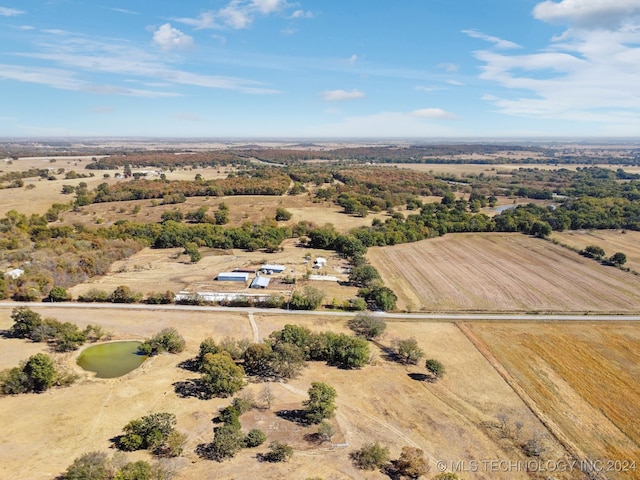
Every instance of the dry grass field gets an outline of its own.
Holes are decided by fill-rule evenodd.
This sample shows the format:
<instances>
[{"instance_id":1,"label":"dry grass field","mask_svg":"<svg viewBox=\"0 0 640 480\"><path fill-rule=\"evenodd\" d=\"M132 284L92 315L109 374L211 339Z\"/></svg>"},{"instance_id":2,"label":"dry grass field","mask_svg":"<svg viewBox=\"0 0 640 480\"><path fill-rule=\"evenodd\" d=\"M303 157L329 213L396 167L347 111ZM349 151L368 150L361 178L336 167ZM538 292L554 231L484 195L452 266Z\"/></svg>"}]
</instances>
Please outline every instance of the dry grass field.
<instances>
[{"instance_id":1,"label":"dry grass field","mask_svg":"<svg viewBox=\"0 0 640 480\"><path fill-rule=\"evenodd\" d=\"M443 237L390 247L369 249L368 258L381 274L384 281L399 296L398 309L413 311L480 311L605 312L634 312L640 310L640 278L612 267L607 267L560 246L520 234L482 234L449 234Z\"/></svg>"},{"instance_id":2,"label":"dry grass field","mask_svg":"<svg viewBox=\"0 0 640 480\"><path fill-rule=\"evenodd\" d=\"M333 298L343 301L356 296L358 288L338 284L336 281L308 280L304 278L308 273L316 275L335 277L342 282L347 281L347 261L328 251L299 247L295 238L282 242L282 251L268 254L258 251L202 249L202 259L197 263L191 263L187 255L181 255L182 249L156 249L146 248L126 259L114 263L107 275L93 278L68 290L76 298L92 289L102 290L109 293L121 285L128 285L135 291L146 295L150 293L164 293L167 289L177 293L181 291L196 292L230 292L281 295L287 298L296 289L301 289L310 284L325 293L325 303L330 303ZM218 273L232 271L235 267L256 270L265 263L286 265L286 269L284 273L271 275L271 281L267 289L250 289L247 284L240 282L220 282L216 280ZM320 256L328 259L327 265L320 269L312 269L312 260ZM280 281L286 277L291 277L296 280L296 284L287 284ZM310 257L311 261L305 260L306 255Z\"/></svg>"},{"instance_id":3,"label":"dry grass field","mask_svg":"<svg viewBox=\"0 0 640 480\"><path fill-rule=\"evenodd\" d=\"M576 231L554 232L551 236L552 239L576 249L581 250L590 245L594 245L599 246L604 249L606 256L610 256L617 252L623 252L627 257L627 262L624 266L636 271L640 271L640 232L634 231L610 230L580 230Z\"/></svg>"},{"instance_id":4,"label":"dry grass field","mask_svg":"<svg viewBox=\"0 0 640 480\"><path fill-rule=\"evenodd\" d=\"M513 324L476 323L468 325L487 345L491 351L534 401L591 460L634 461L640 468L640 394L637 389L640 382L640 330L637 324L625 323L604 324L584 323L557 324L521 323ZM638 471L616 471L615 467L607 474L612 478L640 478Z\"/></svg>"},{"instance_id":5,"label":"dry grass field","mask_svg":"<svg viewBox=\"0 0 640 480\"><path fill-rule=\"evenodd\" d=\"M4 434L0 444L0 477L16 479L53 478L82 453L98 450L112 453L110 441L129 420L154 412L165 411L176 413L179 429L188 435L186 454L177 460L178 479L267 479L321 477L328 479L360 478L369 479L389 478L379 472L360 472L351 463L349 453L372 440L389 446L393 458L403 446L418 446L427 453L435 476L437 459L447 462L496 460L517 461L526 458L514 440L504 436L498 426L498 414L522 421L521 441L546 429L453 323L391 322L381 345L389 345L392 339L414 336L427 355L441 359L447 366L447 377L436 383L413 380L408 374L425 372L423 366L405 367L389 360L383 350L373 346L374 360L362 370L346 371L313 362L297 380L271 386L276 397L272 410L261 408L242 417L243 429L263 428L270 440L281 439L295 447L294 459L284 465L259 463L255 454L266 449L244 450L233 460L221 463L200 459L193 451L198 444L212 440L212 420L218 409L229 404L229 399L201 400L177 397L171 384L194 377L193 373L180 369L177 364L195 355L200 341L209 335L219 340L225 337L253 338L248 316L239 313L79 309L56 309L43 307L35 309L44 315L83 325L96 322L112 333L115 339L142 339L170 325L176 328L186 337L187 349L179 355L161 355L146 362L138 370L118 379L103 380L94 378L75 366L76 353L55 356L61 365L80 374L80 381L70 387L53 389L42 394L0 397L0 420ZM306 435L315 431L313 427L301 427L275 415L278 410L300 408L311 381L325 381L338 391L338 412L333 421L338 431L333 443L348 443L348 447L334 447L305 440ZM291 317L267 313L254 315L260 339L293 320L314 330L345 331L343 318L308 315ZM43 346L14 339L1 339L0 369L11 367ZM463 475L469 480L544 478L515 471L498 472L484 468ZM564 449L548 434L546 458L553 461L565 458ZM9 308L0 309L0 329L10 327ZM250 384L245 388L259 397L263 384ZM146 453L127 454L130 459L149 459ZM567 474L554 478L581 478Z\"/></svg>"}]
</instances>

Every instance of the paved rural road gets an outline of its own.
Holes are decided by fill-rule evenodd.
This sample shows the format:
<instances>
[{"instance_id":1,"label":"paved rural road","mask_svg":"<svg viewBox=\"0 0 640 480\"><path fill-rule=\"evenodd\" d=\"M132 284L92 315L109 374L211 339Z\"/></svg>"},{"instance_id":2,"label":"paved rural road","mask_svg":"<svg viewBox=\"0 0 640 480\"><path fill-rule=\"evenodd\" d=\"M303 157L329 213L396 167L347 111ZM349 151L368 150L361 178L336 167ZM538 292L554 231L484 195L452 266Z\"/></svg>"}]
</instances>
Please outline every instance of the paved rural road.
<instances>
[{"instance_id":1,"label":"paved rural road","mask_svg":"<svg viewBox=\"0 0 640 480\"><path fill-rule=\"evenodd\" d=\"M175 311L202 311L237 313L261 313L283 315L304 315L344 317L357 315L357 312L327 311L309 311L274 309L267 309L239 307L173 305L120 304L106 303L85 303L63 302L59 303L13 302L0 302L0 308L13 308L18 306L57 308L105 309ZM529 321L533 320L548 321L640 321L640 314L617 314L613 315L599 314L510 314L480 313L469 314L419 313L387 313L377 312L373 315L379 315L386 319L426 321L426 320L437 321Z\"/></svg>"}]
</instances>

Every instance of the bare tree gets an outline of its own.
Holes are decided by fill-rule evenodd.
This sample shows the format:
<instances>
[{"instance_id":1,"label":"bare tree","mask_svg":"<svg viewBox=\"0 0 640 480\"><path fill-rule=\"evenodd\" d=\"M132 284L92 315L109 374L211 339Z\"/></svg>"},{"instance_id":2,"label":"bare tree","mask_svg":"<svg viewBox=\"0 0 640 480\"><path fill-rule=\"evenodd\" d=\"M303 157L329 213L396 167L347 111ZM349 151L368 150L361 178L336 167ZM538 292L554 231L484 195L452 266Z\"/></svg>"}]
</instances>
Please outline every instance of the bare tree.
<instances>
[{"instance_id":1,"label":"bare tree","mask_svg":"<svg viewBox=\"0 0 640 480\"><path fill-rule=\"evenodd\" d=\"M269 410L270 410L272 406L272 402L275 400L275 396L273 393L270 383L266 383L263 387L261 394L261 398L266 405Z\"/></svg>"}]
</instances>

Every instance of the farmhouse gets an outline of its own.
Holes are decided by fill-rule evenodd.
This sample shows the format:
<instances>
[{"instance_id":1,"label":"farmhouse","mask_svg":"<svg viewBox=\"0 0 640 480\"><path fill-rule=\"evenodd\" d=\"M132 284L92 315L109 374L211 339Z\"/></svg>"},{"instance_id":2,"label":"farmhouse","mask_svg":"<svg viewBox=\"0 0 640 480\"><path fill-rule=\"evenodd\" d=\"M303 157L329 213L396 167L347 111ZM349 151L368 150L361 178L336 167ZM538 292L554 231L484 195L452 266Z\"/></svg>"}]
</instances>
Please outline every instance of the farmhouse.
<instances>
[{"instance_id":1,"label":"farmhouse","mask_svg":"<svg viewBox=\"0 0 640 480\"><path fill-rule=\"evenodd\" d=\"M262 276L256 276L252 281L250 285L250 288L267 288L270 282L270 278Z\"/></svg>"},{"instance_id":2,"label":"farmhouse","mask_svg":"<svg viewBox=\"0 0 640 480\"><path fill-rule=\"evenodd\" d=\"M249 273L243 272L220 272L217 277L217 281L236 281L247 282L249 277Z\"/></svg>"},{"instance_id":3,"label":"farmhouse","mask_svg":"<svg viewBox=\"0 0 640 480\"><path fill-rule=\"evenodd\" d=\"M265 264L260 267L260 271L261 271L266 274L278 273L282 273L285 269L285 265L269 264Z\"/></svg>"}]
</instances>

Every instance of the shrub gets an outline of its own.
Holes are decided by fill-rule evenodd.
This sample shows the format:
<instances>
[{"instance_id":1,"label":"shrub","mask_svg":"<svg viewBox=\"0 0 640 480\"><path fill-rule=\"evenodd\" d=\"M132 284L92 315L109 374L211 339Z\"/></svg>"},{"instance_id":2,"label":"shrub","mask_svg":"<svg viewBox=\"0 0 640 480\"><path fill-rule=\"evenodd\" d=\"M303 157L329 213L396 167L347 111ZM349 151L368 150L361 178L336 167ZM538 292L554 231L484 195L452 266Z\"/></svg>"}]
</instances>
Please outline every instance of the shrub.
<instances>
[{"instance_id":1,"label":"shrub","mask_svg":"<svg viewBox=\"0 0 640 480\"><path fill-rule=\"evenodd\" d=\"M262 430L258 429L251 429L247 434L244 439L244 443L247 448L253 448L258 446L262 444L266 441L266 434Z\"/></svg>"},{"instance_id":2,"label":"shrub","mask_svg":"<svg viewBox=\"0 0 640 480\"><path fill-rule=\"evenodd\" d=\"M165 328L150 339L145 340L139 347L139 352L146 355L153 356L165 352L174 353L178 353L183 351L185 347L185 339L179 334L175 328Z\"/></svg>"},{"instance_id":3,"label":"shrub","mask_svg":"<svg viewBox=\"0 0 640 480\"><path fill-rule=\"evenodd\" d=\"M379 442L366 444L359 450L353 453L352 456L354 462L358 468L366 470L374 470L382 467L389 462L390 454L388 448L379 444Z\"/></svg>"},{"instance_id":4,"label":"shrub","mask_svg":"<svg viewBox=\"0 0 640 480\"><path fill-rule=\"evenodd\" d=\"M443 377L445 373L445 368L443 364L439 361L435 359L427 359L425 365L426 369L437 379L439 379Z\"/></svg>"},{"instance_id":5,"label":"shrub","mask_svg":"<svg viewBox=\"0 0 640 480\"><path fill-rule=\"evenodd\" d=\"M283 462L289 460L293 455L293 448L287 444L278 441L274 441L269 444L269 450L266 454L262 455L262 459L269 462Z\"/></svg>"}]
</instances>

